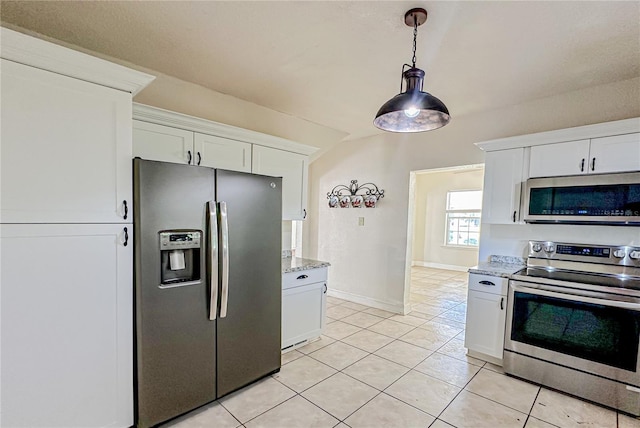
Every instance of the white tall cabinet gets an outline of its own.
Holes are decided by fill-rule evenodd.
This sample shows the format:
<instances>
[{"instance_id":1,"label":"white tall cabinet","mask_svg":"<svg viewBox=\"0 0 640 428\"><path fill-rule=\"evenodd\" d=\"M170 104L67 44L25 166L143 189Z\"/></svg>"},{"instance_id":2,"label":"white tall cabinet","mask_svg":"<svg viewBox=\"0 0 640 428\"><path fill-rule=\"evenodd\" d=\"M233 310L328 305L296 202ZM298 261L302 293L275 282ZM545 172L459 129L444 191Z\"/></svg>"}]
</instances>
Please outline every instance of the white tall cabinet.
<instances>
[{"instance_id":1,"label":"white tall cabinet","mask_svg":"<svg viewBox=\"0 0 640 428\"><path fill-rule=\"evenodd\" d=\"M1 299L0 303L1 335L1 400L0 425L10 427L125 427L133 425L132 221L131 144L131 94L143 88L154 77L2 28L0 73L2 103L1 156L2 207L0 211Z\"/></svg>"}]
</instances>

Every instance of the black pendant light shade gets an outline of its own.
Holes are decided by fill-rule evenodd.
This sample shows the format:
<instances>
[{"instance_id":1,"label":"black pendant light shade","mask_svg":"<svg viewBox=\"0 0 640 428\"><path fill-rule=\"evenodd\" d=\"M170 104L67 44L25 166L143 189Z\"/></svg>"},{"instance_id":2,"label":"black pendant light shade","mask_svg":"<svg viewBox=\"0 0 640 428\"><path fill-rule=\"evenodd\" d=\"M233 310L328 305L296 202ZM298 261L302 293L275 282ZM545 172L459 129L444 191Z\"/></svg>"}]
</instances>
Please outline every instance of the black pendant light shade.
<instances>
[{"instance_id":1,"label":"black pendant light shade","mask_svg":"<svg viewBox=\"0 0 640 428\"><path fill-rule=\"evenodd\" d=\"M402 73L406 83L406 91L395 96L384 104L377 113L374 122L375 126L386 131L397 132L422 132L440 128L449 122L450 116L447 108L442 101L430 94L421 90L424 77L424 71L413 67Z\"/></svg>"},{"instance_id":2,"label":"black pendant light shade","mask_svg":"<svg viewBox=\"0 0 640 428\"><path fill-rule=\"evenodd\" d=\"M419 8L408 10L405 16L405 24L414 28L412 65L404 64L402 76L405 83L405 91L400 93L388 101L379 109L374 120L374 126L386 131L407 133L427 131L437 129L449 123L450 119L449 111L442 101L430 94L422 90L425 72L415 66L416 62L416 49L417 27L425 22L427 18L426 10ZM409 67L405 72L404 67Z\"/></svg>"}]
</instances>

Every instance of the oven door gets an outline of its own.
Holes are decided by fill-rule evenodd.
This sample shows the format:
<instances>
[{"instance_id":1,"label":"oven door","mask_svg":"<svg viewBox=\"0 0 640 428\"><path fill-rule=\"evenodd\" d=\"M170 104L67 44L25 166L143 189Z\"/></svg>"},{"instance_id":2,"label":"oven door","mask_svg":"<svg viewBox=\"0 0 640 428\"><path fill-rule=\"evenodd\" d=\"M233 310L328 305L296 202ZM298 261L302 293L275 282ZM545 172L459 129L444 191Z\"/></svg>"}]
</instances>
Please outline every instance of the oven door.
<instances>
[{"instance_id":1,"label":"oven door","mask_svg":"<svg viewBox=\"0 0 640 428\"><path fill-rule=\"evenodd\" d=\"M505 350L514 352L556 364L598 375L634 386L640 386L640 364L639 353L640 331L640 299L631 297L511 280L509 287L507 321L505 337Z\"/></svg>"}]
</instances>

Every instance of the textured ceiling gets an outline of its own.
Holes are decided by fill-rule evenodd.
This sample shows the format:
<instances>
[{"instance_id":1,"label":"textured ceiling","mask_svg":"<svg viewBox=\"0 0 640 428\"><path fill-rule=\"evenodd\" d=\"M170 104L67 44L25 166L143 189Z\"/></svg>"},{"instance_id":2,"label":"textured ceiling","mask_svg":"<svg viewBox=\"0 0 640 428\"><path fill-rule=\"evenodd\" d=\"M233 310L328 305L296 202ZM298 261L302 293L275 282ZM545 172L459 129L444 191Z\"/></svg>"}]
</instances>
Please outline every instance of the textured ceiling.
<instances>
[{"instance_id":1,"label":"textured ceiling","mask_svg":"<svg viewBox=\"0 0 640 428\"><path fill-rule=\"evenodd\" d=\"M640 76L640 2L587 1L502 2L308 1L197 1L193 2L99 1L1 1L0 16L3 22L164 73L211 89L350 134L350 138L378 133L371 121L380 106L399 91L401 65L411 60L412 29L403 24L403 13L411 7L422 6L430 12L427 23L419 28L417 66L426 70L425 89L444 101L454 118L470 113L518 104L530 100Z\"/></svg>"}]
</instances>

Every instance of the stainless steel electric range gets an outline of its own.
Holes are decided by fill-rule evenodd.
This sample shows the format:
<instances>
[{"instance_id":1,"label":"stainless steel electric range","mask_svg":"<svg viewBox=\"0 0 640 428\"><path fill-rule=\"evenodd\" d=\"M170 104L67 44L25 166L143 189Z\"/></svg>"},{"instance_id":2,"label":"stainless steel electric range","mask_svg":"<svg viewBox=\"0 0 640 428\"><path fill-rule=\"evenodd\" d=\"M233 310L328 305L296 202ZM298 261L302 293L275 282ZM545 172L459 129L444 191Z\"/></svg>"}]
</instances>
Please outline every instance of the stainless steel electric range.
<instances>
[{"instance_id":1,"label":"stainless steel electric range","mask_svg":"<svg viewBox=\"0 0 640 428\"><path fill-rule=\"evenodd\" d=\"M640 415L640 247L591 245L530 241L527 267L513 276L509 283L507 322L505 337L504 368L507 373L611 407L636 416Z\"/></svg>"}]
</instances>

